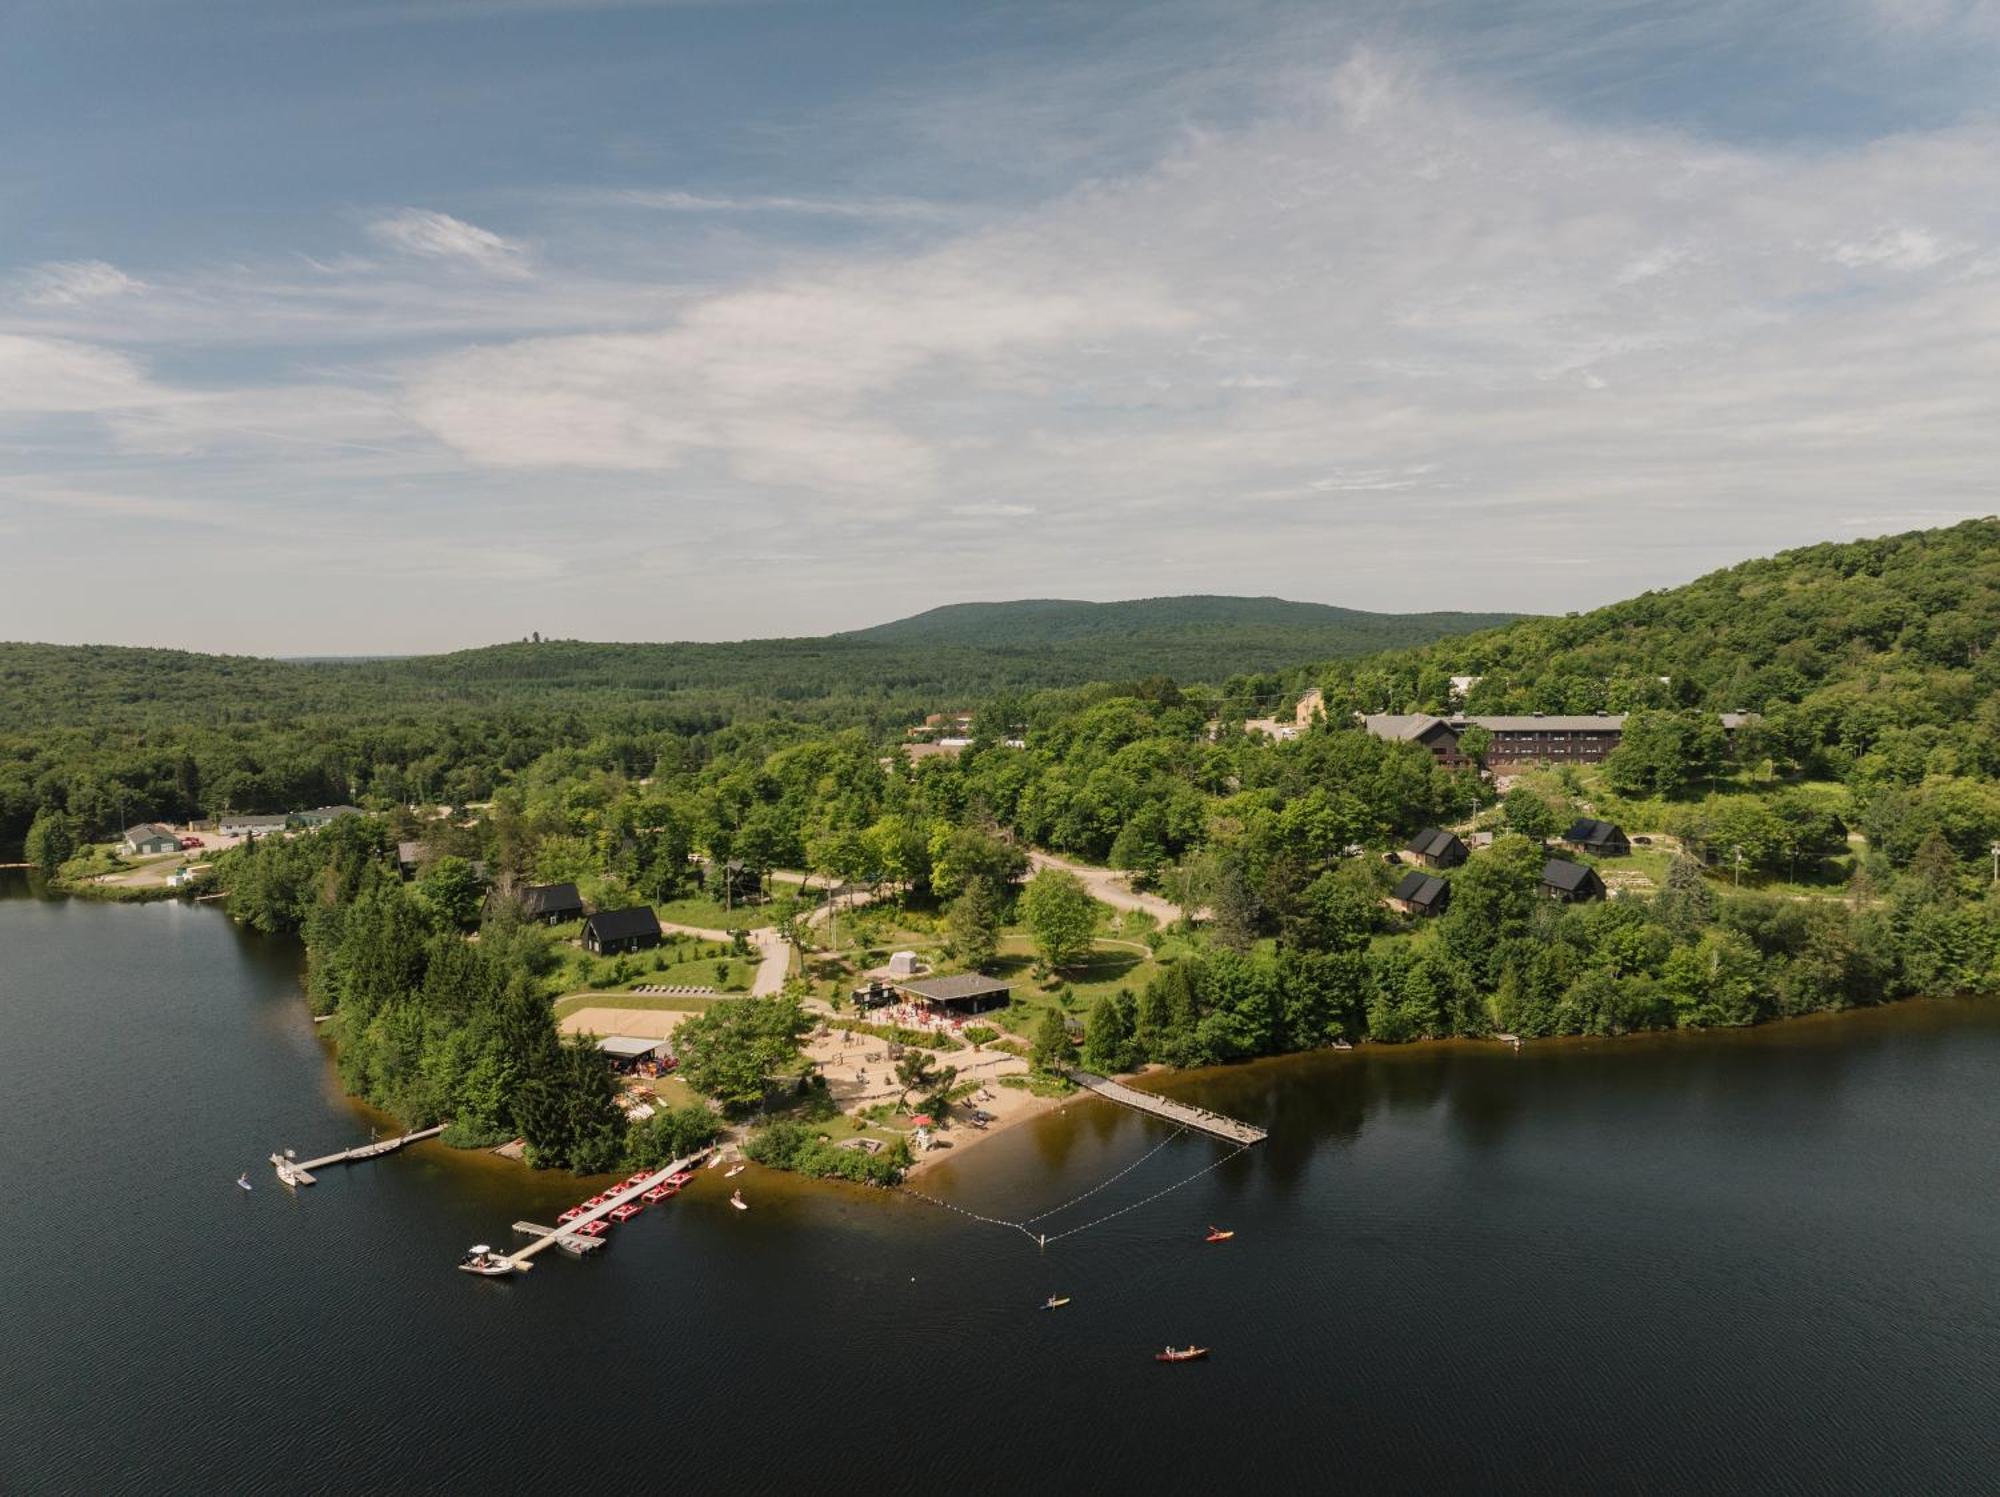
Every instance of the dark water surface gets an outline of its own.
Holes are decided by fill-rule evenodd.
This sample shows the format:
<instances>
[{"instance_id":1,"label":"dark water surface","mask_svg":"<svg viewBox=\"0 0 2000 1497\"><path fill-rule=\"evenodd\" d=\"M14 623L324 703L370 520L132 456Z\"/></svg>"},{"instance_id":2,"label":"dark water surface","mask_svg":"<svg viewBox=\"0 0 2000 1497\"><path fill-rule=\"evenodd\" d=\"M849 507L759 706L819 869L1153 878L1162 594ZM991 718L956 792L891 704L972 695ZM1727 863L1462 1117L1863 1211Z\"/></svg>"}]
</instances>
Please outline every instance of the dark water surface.
<instances>
[{"instance_id":1,"label":"dark water surface","mask_svg":"<svg viewBox=\"0 0 2000 1497\"><path fill-rule=\"evenodd\" d=\"M598 1490L963 1492L1069 1490L1990 1491L2000 1487L2000 1211L1994 1210L2000 1008L1929 1003L1743 1034L1502 1050L1466 1047L1311 1057L1177 1079L1176 1091L1269 1125L1272 1140L1166 1198L1048 1249L906 1198L745 1174L750 1213L730 1212L716 1177L624 1227L594 1263L552 1256L521 1281L490 1283L450 1271L459 1252L577 1199L576 1183L430 1147L342 1170L293 1199L261 1162L274 1145L318 1152L365 1138L371 1118L340 1098L296 991L297 948L240 932L213 909L37 901L15 877L0 896L0 1492ZM1028 1216L1095 1184L1168 1136L1164 1126L1091 1100L998 1139L926 1179L932 1192L1005 1217ZM1227 1152L1189 1136L1049 1228L1138 1201ZM1152 1349L1193 1338L1216 1348L1208 1364L1156 1367ZM1240 1233L1220 1248L1198 1241L1210 1220ZM1075 1297L1055 1314L1033 1308L1053 1289Z\"/></svg>"}]
</instances>

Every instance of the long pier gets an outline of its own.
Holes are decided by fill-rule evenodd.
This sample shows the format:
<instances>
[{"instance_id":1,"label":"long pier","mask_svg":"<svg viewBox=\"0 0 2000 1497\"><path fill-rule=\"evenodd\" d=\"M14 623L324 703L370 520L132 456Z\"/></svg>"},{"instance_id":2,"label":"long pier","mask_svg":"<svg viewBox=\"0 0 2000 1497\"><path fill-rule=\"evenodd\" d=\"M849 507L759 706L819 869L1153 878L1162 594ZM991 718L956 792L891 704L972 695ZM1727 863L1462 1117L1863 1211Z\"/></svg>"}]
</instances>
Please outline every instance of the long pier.
<instances>
[{"instance_id":1,"label":"long pier","mask_svg":"<svg viewBox=\"0 0 2000 1497\"><path fill-rule=\"evenodd\" d=\"M274 1153L268 1157L282 1183L295 1186L317 1184L312 1171L333 1165L370 1159L396 1151L410 1144L437 1136L444 1131L444 1125L437 1125L388 1139L376 1141L309 1160L297 1161L284 1154Z\"/></svg>"},{"instance_id":2,"label":"long pier","mask_svg":"<svg viewBox=\"0 0 2000 1497\"><path fill-rule=\"evenodd\" d=\"M1083 1088L1116 1103L1240 1145L1249 1146L1267 1138L1267 1131L1250 1124L1168 1098L1140 1091L1104 1077L1081 1071L1070 1071L1071 1079Z\"/></svg>"},{"instance_id":3,"label":"long pier","mask_svg":"<svg viewBox=\"0 0 2000 1497\"><path fill-rule=\"evenodd\" d=\"M555 1228L540 1229L541 1235L511 1255L509 1261L516 1271L525 1271L533 1267L531 1259L550 1246L575 1236L581 1227L605 1217L619 1206L634 1200L677 1173L689 1169L712 1152L712 1147L706 1147L682 1159L673 1162L633 1184L622 1186L607 1195L600 1205L567 1223ZM516 1230L528 1231L534 1224L516 1223Z\"/></svg>"}]
</instances>

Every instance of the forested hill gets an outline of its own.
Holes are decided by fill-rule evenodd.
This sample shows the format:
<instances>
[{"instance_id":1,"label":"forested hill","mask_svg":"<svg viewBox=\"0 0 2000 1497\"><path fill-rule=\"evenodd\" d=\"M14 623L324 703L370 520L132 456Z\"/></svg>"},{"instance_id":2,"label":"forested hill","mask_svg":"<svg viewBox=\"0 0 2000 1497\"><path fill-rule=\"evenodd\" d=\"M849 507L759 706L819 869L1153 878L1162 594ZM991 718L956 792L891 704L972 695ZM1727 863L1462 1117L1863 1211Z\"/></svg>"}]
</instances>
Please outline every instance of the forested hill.
<instances>
[{"instance_id":1,"label":"forested hill","mask_svg":"<svg viewBox=\"0 0 2000 1497\"><path fill-rule=\"evenodd\" d=\"M954 604L837 637L897 645L953 645L1062 650L1091 647L1202 662L1198 667L1165 671L1186 678L1217 680L1243 671L1273 669L1306 659L1357 656L1491 627L1514 619L1510 614L1442 612L1411 614L1382 614L1277 598L1192 595L1101 603L1056 599Z\"/></svg>"},{"instance_id":2,"label":"forested hill","mask_svg":"<svg viewBox=\"0 0 2000 1497\"><path fill-rule=\"evenodd\" d=\"M570 708L591 714L641 708L652 725L697 732L748 716L778 714L873 728L1000 694L1165 675L1187 683L1287 668L1313 658L1344 658L1490 624L1500 615L1383 615L1270 599L1191 598L1108 605L1061 603L968 605L850 635L712 643L519 642L430 656L289 661L122 647L0 644L0 719L18 728L238 723L316 715L355 718L438 706Z\"/></svg>"},{"instance_id":3,"label":"forested hill","mask_svg":"<svg viewBox=\"0 0 2000 1497\"><path fill-rule=\"evenodd\" d=\"M1353 664L1331 663L1301 675L1337 688L1330 710L1444 710L1453 705L1484 713L1627 711L1651 706L1764 712L1775 730L1855 754L1896 750L1921 758L1945 737L1964 742L1969 764L1993 758L2000 728L2000 656L1990 648L2000 633L2000 520L1985 518L1941 529L1797 549L1723 569L1690 583L1581 614L1529 620ZM1454 704L1450 677L1480 677L1462 701Z\"/></svg>"}]
</instances>

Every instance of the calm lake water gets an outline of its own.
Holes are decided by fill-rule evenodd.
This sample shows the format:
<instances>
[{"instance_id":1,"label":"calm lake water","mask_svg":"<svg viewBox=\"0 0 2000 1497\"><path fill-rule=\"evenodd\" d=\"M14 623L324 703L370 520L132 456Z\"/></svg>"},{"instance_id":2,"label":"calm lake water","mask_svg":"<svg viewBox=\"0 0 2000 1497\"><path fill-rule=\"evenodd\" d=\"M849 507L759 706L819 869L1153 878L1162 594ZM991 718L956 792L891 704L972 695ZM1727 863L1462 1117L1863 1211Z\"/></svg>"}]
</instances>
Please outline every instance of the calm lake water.
<instances>
[{"instance_id":1,"label":"calm lake water","mask_svg":"<svg viewBox=\"0 0 2000 1497\"><path fill-rule=\"evenodd\" d=\"M451 1271L458 1253L578 1199L577 1183L426 1145L288 1195L261 1161L275 1145L319 1152L366 1138L371 1118L340 1098L297 991L298 948L241 932L212 908L42 901L11 876L0 896L0 1491L516 1491L535 1483L748 1492L1295 1489L1373 1491L1927 1492L2000 1488L2000 1212L1994 1208L2000 1007L1931 1003L1720 1037L1323 1055L1177 1079L1176 1091L1270 1126L1273 1139L1163 1199L1048 1249L907 1198L745 1174L750 1213L728 1211L716 1177L623 1228L594 1263L555 1257L519 1282L482 1282ZM992 1215L1027 1217L1095 1185L1169 1136L1166 1127L1092 1100L985 1144L924 1187ZM1189 1176L1228 1150L1185 1136L1049 1227L1089 1220ZM1156 1367L1153 1349L1193 1338L1216 1349L1205 1365ZM1236 1228L1235 1242L1203 1246L1207 1222ZM1034 1308L1053 1290L1075 1298L1054 1314Z\"/></svg>"}]
</instances>

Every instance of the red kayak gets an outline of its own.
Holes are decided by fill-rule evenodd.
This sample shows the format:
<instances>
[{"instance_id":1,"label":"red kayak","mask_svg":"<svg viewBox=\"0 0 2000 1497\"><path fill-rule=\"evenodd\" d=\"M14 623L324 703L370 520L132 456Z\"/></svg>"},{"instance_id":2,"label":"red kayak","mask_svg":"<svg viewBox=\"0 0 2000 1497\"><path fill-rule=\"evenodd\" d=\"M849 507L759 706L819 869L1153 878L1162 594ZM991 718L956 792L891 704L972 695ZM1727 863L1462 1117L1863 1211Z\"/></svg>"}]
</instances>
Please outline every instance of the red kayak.
<instances>
[{"instance_id":1,"label":"red kayak","mask_svg":"<svg viewBox=\"0 0 2000 1497\"><path fill-rule=\"evenodd\" d=\"M1170 1363L1187 1362L1206 1358L1209 1354L1209 1348L1194 1346L1178 1349L1170 1346L1159 1353L1155 1353L1155 1362Z\"/></svg>"},{"instance_id":2,"label":"red kayak","mask_svg":"<svg viewBox=\"0 0 2000 1497\"><path fill-rule=\"evenodd\" d=\"M1233 1230L1222 1230L1211 1226L1204 1240L1208 1243L1216 1243L1230 1240L1235 1234Z\"/></svg>"}]
</instances>

